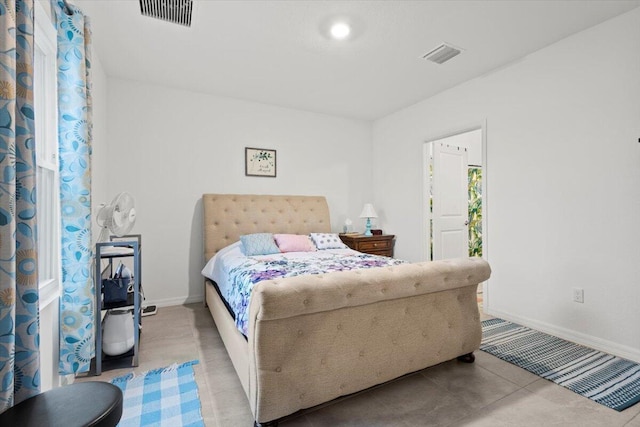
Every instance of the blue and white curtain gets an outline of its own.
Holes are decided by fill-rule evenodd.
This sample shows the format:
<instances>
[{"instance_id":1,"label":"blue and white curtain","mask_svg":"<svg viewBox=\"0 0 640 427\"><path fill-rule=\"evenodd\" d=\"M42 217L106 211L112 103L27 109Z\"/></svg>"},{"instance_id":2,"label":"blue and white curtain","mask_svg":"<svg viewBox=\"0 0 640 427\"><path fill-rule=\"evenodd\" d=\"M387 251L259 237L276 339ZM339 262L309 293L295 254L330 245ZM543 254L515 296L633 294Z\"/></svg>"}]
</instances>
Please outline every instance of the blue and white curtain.
<instances>
[{"instance_id":1,"label":"blue and white curtain","mask_svg":"<svg viewBox=\"0 0 640 427\"><path fill-rule=\"evenodd\" d=\"M88 371L95 351L94 340L94 288L91 271L92 252L91 225L91 82L90 74L91 66L91 35L89 19L79 9L70 4L68 10L62 1L51 0L57 23L58 109L61 215L61 251L63 292L60 304L60 354L59 373L64 374L74 374Z\"/></svg>"},{"instance_id":2,"label":"blue and white curtain","mask_svg":"<svg viewBox=\"0 0 640 427\"><path fill-rule=\"evenodd\" d=\"M0 5L0 412L40 392L39 344L39 309L36 240L36 169L33 88L33 37L34 19L33 0L1 0Z\"/></svg>"}]
</instances>

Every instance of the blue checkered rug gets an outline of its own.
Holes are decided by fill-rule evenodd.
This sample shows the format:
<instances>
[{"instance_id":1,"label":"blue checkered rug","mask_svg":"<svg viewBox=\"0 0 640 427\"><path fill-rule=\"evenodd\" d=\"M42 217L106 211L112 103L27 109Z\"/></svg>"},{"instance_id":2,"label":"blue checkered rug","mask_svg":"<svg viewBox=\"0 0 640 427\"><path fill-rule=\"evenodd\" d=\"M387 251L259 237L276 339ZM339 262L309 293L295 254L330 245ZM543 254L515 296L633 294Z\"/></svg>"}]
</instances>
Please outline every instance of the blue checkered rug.
<instances>
[{"instance_id":1,"label":"blue checkered rug","mask_svg":"<svg viewBox=\"0 0 640 427\"><path fill-rule=\"evenodd\" d=\"M197 364L197 360L176 364L163 368L153 370L141 375L130 374L115 378L110 382L119 387L123 392L123 414L118 427L140 427L144 426L165 427L205 427L201 414L201 407L192 365Z\"/></svg>"},{"instance_id":2,"label":"blue checkered rug","mask_svg":"<svg viewBox=\"0 0 640 427\"><path fill-rule=\"evenodd\" d=\"M610 408L620 411L640 402L640 365L636 363L551 336L505 320L496 318L482 321L483 337L480 349L546 379Z\"/></svg>"}]
</instances>

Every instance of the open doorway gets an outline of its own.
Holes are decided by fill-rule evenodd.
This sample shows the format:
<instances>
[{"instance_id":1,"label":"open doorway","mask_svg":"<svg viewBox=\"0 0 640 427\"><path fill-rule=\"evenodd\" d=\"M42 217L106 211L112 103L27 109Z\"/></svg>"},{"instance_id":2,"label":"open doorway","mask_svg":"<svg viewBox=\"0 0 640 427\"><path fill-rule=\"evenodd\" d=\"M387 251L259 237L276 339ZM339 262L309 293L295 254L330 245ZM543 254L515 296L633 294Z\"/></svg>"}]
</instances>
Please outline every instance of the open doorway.
<instances>
[{"instance_id":1,"label":"open doorway","mask_svg":"<svg viewBox=\"0 0 640 427\"><path fill-rule=\"evenodd\" d=\"M477 128L429 141L425 144L425 158L424 167L425 185L424 204L426 213L425 217L425 259L439 259L455 257L482 257L486 253L483 232L483 226L486 209L483 193L485 173L483 147L483 128ZM478 286L478 302L481 307L485 299L485 286Z\"/></svg>"}]
</instances>

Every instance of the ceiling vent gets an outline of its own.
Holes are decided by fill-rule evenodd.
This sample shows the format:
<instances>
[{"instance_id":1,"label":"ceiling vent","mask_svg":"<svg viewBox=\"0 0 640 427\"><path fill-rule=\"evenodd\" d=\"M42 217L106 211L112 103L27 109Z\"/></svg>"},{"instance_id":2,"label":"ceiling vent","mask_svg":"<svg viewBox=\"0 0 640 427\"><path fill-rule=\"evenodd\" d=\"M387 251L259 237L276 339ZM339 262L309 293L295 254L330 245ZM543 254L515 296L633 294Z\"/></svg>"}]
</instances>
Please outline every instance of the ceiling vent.
<instances>
[{"instance_id":1,"label":"ceiling vent","mask_svg":"<svg viewBox=\"0 0 640 427\"><path fill-rule=\"evenodd\" d=\"M193 0L139 0L142 15L189 27L191 26L193 4Z\"/></svg>"},{"instance_id":2,"label":"ceiling vent","mask_svg":"<svg viewBox=\"0 0 640 427\"><path fill-rule=\"evenodd\" d=\"M438 64L442 64L446 62L461 53L462 49L453 46L446 43L442 43L442 44L425 54L423 58Z\"/></svg>"}]
</instances>

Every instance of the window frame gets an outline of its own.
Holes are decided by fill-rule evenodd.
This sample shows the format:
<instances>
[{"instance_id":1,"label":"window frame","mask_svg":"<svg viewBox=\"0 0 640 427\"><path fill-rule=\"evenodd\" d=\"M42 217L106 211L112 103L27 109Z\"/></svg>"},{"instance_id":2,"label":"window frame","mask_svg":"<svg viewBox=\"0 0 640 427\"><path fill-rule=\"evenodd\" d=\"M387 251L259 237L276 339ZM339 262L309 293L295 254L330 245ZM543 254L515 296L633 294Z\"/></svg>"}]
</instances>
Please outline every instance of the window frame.
<instances>
[{"instance_id":1,"label":"window frame","mask_svg":"<svg viewBox=\"0 0 640 427\"><path fill-rule=\"evenodd\" d=\"M34 22L34 64L33 71L36 148L36 172L38 185L36 206L38 224L37 237L38 257L39 261L38 272L40 303L40 311L61 295L60 230L59 171L58 159L57 104L57 34L51 19L40 2L34 2L35 9Z\"/></svg>"}]
</instances>

